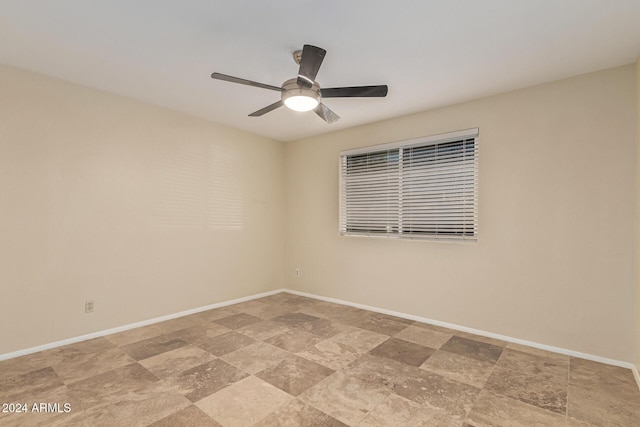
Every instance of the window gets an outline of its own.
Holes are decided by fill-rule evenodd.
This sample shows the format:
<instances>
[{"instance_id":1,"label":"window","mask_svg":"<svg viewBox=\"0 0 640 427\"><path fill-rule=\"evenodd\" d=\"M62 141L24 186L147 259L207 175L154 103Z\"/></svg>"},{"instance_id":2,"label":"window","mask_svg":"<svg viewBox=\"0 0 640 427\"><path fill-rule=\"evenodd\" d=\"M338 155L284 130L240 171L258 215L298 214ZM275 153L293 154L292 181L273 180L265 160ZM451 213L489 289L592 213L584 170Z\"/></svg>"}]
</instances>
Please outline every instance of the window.
<instances>
[{"instance_id":1,"label":"window","mask_svg":"<svg viewBox=\"0 0 640 427\"><path fill-rule=\"evenodd\" d=\"M446 134L340 152L340 232L344 235L355 235L477 241L478 225L477 203L478 185L478 128Z\"/></svg>"}]
</instances>

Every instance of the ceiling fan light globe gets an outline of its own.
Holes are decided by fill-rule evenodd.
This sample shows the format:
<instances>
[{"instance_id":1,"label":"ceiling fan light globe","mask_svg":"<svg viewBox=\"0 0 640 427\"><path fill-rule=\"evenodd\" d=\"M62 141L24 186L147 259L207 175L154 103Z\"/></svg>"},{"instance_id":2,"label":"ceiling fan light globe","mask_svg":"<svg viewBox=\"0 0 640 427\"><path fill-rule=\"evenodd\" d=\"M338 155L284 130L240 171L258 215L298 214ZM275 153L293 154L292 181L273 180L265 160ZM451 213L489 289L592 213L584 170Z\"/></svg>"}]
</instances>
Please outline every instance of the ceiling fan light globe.
<instances>
[{"instance_id":1,"label":"ceiling fan light globe","mask_svg":"<svg viewBox=\"0 0 640 427\"><path fill-rule=\"evenodd\" d=\"M314 109L318 106L319 102L316 98L304 95L297 95L288 97L284 101L285 105L290 109L295 111L302 112L310 111Z\"/></svg>"},{"instance_id":2,"label":"ceiling fan light globe","mask_svg":"<svg viewBox=\"0 0 640 427\"><path fill-rule=\"evenodd\" d=\"M297 84L297 78L287 80L283 83L281 95L281 99L285 106L294 111L304 112L314 110L321 102L320 88L318 84L314 82L311 88L302 87Z\"/></svg>"}]
</instances>

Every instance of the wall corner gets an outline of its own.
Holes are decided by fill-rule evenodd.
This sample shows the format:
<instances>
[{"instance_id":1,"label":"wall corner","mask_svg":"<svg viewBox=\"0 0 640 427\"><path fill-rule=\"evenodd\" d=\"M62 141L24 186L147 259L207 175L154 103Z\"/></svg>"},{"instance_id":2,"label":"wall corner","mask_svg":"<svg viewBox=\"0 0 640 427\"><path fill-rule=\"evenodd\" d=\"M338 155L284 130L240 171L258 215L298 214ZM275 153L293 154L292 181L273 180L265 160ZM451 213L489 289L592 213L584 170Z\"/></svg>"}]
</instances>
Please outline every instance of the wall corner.
<instances>
[{"instance_id":1,"label":"wall corner","mask_svg":"<svg viewBox=\"0 0 640 427\"><path fill-rule=\"evenodd\" d=\"M634 229L635 237L635 254L634 259L635 263L634 274L635 299L634 312L634 323L635 351L634 364L636 368L634 371L639 387L640 385L640 379L637 372L640 371L640 53L637 58L635 67L636 77L636 150L635 175L635 225Z\"/></svg>"}]
</instances>

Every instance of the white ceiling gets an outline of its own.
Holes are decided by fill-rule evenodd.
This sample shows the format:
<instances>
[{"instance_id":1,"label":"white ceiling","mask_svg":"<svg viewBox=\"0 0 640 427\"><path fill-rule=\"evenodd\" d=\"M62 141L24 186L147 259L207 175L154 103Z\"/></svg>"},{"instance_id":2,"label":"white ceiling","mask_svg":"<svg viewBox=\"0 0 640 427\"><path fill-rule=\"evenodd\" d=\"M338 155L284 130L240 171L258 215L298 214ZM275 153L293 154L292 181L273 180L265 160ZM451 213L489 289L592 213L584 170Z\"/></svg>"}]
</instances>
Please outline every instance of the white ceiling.
<instances>
[{"instance_id":1,"label":"white ceiling","mask_svg":"<svg viewBox=\"0 0 640 427\"><path fill-rule=\"evenodd\" d=\"M640 0L398 0L282 0L274 1L224 0L0 0L0 62L169 108L279 140L293 140L589 72L634 62L640 51ZM209 76L214 71L277 86L298 73L290 54L306 42L328 50L317 79L322 87L389 84L389 94L386 98L354 99L328 99L324 102L342 118L329 126L313 113L296 113L283 107L257 119L246 115L279 99L278 92L213 80Z\"/></svg>"}]
</instances>

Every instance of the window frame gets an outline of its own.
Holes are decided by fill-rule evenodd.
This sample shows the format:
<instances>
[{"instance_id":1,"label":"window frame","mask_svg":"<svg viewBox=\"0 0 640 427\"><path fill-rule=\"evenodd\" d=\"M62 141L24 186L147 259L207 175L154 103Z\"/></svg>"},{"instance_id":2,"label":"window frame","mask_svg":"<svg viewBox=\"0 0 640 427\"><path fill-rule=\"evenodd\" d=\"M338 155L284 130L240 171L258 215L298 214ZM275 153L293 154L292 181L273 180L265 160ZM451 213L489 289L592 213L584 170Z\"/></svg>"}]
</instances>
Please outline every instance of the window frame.
<instances>
[{"instance_id":1,"label":"window frame","mask_svg":"<svg viewBox=\"0 0 640 427\"><path fill-rule=\"evenodd\" d=\"M339 177L339 212L338 231L341 236L356 237L369 237L389 239L402 239L468 243L477 243L479 231L479 128L472 128L463 130L399 141L341 151L338 159ZM407 175L408 170L404 164L403 155L405 149L429 146L434 146L474 139L472 151L473 155L471 160L473 165L472 171L473 181L471 186L461 187L468 191L472 187L473 201L472 208L460 208L461 216L466 218L470 209L472 220L471 224L472 234L466 234L467 227L461 227L459 233L434 232L434 233L414 231L404 233L403 218L409 216L403 209L402 203L403 197L407 194L402 187L403 177ZM347 227L345 191L345 164L348 156L369 155L391 150L399 150L399 161L398 172L399 182L397 195L399 199L397 218L391 218L398 221L397 227L386 228L392 230L396 228L396 232L347 231ZM466 154L464 145L460 153Z\"/></svg>"}]
</instances>

